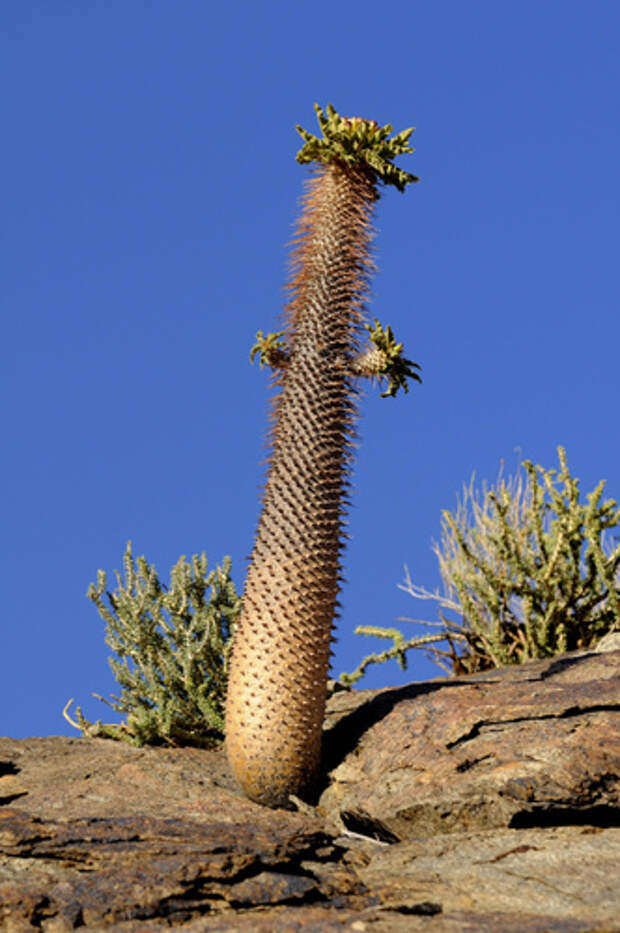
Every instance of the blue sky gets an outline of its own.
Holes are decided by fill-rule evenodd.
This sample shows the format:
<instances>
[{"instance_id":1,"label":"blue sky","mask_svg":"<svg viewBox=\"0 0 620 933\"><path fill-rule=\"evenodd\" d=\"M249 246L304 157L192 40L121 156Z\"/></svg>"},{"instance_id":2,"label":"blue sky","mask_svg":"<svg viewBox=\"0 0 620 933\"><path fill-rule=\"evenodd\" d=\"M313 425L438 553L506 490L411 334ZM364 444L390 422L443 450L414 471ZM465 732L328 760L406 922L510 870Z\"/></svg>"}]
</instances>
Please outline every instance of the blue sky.
<instances>
[{"instance_id":1,"label":"blue sky","mask_svg":"<svg viewBox=\"0 0 620 933\"><path fill-rule=\"evenodd\" d=\"M213 565L228 553L240 587L258 518L269 378L247 359L257 329L275 330L282 305L288 243L307 169L294 162L300 143L293 124L315 129L313 101L401 128L414 125L416 153L399 161L422 180L403 195L388 189L377 206L376 276L370 313L391 324L410 356L423 365L424 386L394 400L365 393L334 671L350 670L374 645L352 633L357 624L393 625L395 618L424 610L398 589L406 562L415 581L433 590L440 582L431 544L440 534L440 516L472 473L493 481L502 458L513 469L521 455L551 467L562 443L585 494L603 477L609 494L620 497L618 223L620 140L617 52L620 6L613 2L398 0L386 6L349 1L210 3L203 0L91 0L87 2L10 0L4 4L0 55L5 193L2 217L4 367L1 374L5 435L3 458L3 608L0 692L0 735L72 734L60 710L73 695L90 718L110 718L90 693L114 693L103 624L84 593L98 570L119 568L127 539L166 577L177 557L205 550ZM419 654L404 675L394 663L374 670L367 687L427 678L441 673Z\"/></svg>"}]
</instances>

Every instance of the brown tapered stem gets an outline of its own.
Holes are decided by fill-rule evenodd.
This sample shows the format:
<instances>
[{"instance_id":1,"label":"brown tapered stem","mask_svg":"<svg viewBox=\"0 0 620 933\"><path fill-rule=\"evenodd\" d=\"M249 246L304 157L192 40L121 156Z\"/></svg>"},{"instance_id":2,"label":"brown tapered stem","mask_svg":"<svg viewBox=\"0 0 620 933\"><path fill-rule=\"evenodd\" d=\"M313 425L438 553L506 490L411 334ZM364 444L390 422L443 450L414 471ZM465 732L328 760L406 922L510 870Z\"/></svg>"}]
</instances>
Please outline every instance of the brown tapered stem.
<instances>
[{"instance_id":1,"label":"brown tapered stem","mask_svg":"<svg viewBox=\"0 0 620 933\"><path fill-rule=\"evenodd\" d=\"M274 405L270 463L261 514L236 631L229 677L226 717L226 741L231 770L249 798L270 806L288 806L290 794L309 798L319 770L331 640L341 574L342 529L355 416L355 393L351 384L352 360L359 354L358 339L370 270L371 212L377 196L372 173L363 167L333 162L318 166L305 194L294 251L290 301L286 310L288 364L276 378L281 390Z\"/></svg>"}]
</instances>

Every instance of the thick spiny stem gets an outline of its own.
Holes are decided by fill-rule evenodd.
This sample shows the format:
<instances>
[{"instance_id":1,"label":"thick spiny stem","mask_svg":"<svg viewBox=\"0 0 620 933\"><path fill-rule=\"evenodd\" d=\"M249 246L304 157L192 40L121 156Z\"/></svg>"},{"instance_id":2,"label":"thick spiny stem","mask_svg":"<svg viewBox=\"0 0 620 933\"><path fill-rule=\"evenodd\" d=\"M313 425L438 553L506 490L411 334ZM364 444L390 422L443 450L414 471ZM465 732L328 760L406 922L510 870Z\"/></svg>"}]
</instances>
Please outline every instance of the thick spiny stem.
<instances>
[{"instance_id":1,"label":"thick spiny stem","mask_svg":"<svg viewBox=\"0 0 620 933\"><path fill-rule=\"evenodd\" d=\"M229 675L226 720L226 741L231 770L250 799L272 806L287 806L291 795L311 796L319 768L331 640L341 573L342 530L356 411L353 382L360 357L359 341L370 272L371 217L378 180L402 188L416 178L393 166L392 156L413 150L408 146L409 129L389 140L390 126L380 128L372 121L343 119L329 106L327 117L317 108L323 140L299 130L305 142L297 160L319 162L305 196L297 233L285 332L264 336L260 331L252 355L276 369L276 384L281 387L273 411L272 450L261 515L236 630ZM380 372L393 378L406 362L390 333L380 331ZM401 372L399 386L412 373Z\"/></svg>"},{"instance_id":2,"label":"thick spiny stem","mask_svg":"<svg viewBox=\"0 0 620 933\"><path fill-rule=\"evenodd\" d=\"M306 196L294 261L293 296L288 309L289 361L280 377L282 388L276 402L270 468L264 496L264 505L246 585L230 671L226 729L229 758L234 772L249 797L270 805L287 805L289 795L311 791L319 764L332 628L339 585L342 518L347 486L349 447L355 412L348 372L350 356L356 348L366 287L370 233L369 215L376 196L369 174L331 165L318 169Z\"/></svg>"}]
</instances>

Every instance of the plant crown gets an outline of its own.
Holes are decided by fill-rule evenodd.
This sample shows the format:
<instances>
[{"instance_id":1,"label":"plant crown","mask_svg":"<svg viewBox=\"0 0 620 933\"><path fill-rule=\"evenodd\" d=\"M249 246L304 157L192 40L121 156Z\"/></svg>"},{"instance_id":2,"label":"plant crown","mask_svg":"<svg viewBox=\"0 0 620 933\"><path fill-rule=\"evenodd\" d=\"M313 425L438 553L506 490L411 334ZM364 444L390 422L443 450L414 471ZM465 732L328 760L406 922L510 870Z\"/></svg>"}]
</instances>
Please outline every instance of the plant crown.
<instances>
[{"instance_id":1,"label":"plant crown","mask_svg":"<svg viewBox=\"0 0 620 933\"><path fill-rule=\"evenodd\" d=\"M317 137L296 124L296 128L304 141L304 145L298 152L296 158L299 163L340 161L350 166L362 164L369 169L375 178L386 184L393 184L403 193L407 184L419 181L418 177L397 167L391 160L398 155L414 152L414 148L409 145L409 139L415 128L411 127L388 139L393 130L392 125L379 126L375 121L358 117L348 118L341 117L331 104L327 105L325 114L319 105L314 104L322 137Z\"/></svg>"}]
</instances>

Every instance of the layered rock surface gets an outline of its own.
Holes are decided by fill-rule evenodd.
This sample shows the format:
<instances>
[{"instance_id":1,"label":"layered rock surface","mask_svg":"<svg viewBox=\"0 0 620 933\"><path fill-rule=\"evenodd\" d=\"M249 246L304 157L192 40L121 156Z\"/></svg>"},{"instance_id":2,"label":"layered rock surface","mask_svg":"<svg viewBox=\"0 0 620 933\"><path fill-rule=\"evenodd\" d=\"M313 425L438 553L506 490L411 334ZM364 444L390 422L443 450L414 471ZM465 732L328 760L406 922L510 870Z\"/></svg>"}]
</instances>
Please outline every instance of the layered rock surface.
<instances>
[{"instance_id":1,"label":"layered rock surface","mask_svg":"<svg viewBox=\"0 0 620 933\"><path fill-rule=\"evenodd\" d=\"M35 930L58 933L79 928L147 933L169 928L192 931L404 931L495 931L505 933L620 930L620 896L618 892L620 781L619 687L620 650L607 653L576 654L484 674L378 691L341 692L330 699L326 724L324 784L316 807L297 812L267 810L242 798L233 785L221 750L135 748L101 739L62 738L0 739L0 929L13 933Z\"/></svg>"}]
</instances>

